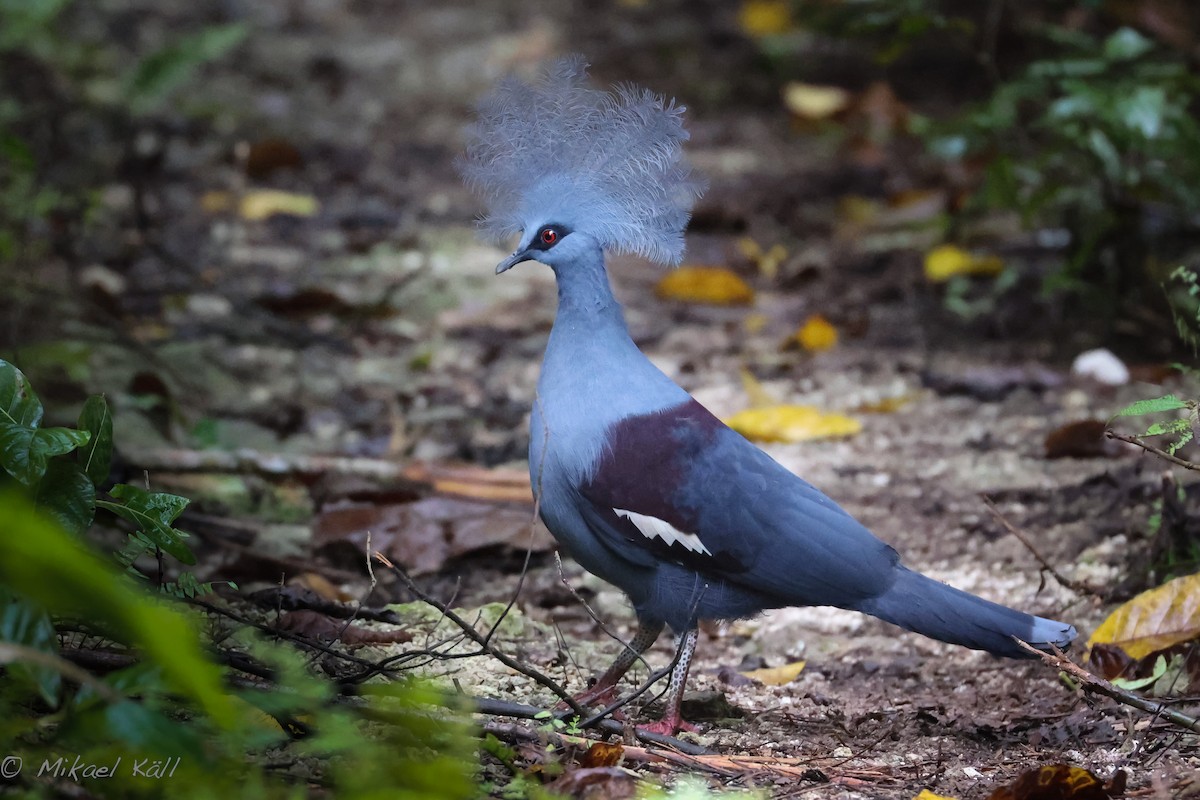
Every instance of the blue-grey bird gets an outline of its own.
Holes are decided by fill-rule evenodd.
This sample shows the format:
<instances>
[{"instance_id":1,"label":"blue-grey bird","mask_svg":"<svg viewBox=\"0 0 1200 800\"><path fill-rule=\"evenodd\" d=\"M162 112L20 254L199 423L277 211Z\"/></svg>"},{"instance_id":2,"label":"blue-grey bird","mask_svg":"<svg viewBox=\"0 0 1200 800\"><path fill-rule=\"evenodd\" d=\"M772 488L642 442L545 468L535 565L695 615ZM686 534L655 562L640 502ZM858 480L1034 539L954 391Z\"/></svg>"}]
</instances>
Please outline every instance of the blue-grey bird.
<instances>
[{"instance_id":1,"label":"blue-grey bird","mask_svg":"<svg viewBox=\"0 0 1200 800\"><path fill-rule=\"evenodd\" d=\"M678 708L696 640L698 620L742 619L765 609L793 606L832 606L860 611L938 640L1010 657L1025 657L1014 638L1042 648L1067 646L1077 634L1071 625L1022 613L963 592L903 567L898 554L812 485L791 473L709 412L647 359L632 340L606 274L604 251L632 253L672 266L682 259L686 223L701 189L682 154L684 109L648 91L622 85L612 93L589 87L583 60L575 56L557 61L531 83L509 78L482 102L460 170L489 210L480 225L495 238L519 236L517 249L496 267L497 274L530 259L550 266L557 279L558 309L545 354L531 419L530 474L541 517L560 543L583 567L626 592L636 612L640 630L582 701L610 698L618 680L668 625L678 637L679 656L668 687L665 716L647 729L669 734L685 725Z\"/></svg>"}]
</instances>

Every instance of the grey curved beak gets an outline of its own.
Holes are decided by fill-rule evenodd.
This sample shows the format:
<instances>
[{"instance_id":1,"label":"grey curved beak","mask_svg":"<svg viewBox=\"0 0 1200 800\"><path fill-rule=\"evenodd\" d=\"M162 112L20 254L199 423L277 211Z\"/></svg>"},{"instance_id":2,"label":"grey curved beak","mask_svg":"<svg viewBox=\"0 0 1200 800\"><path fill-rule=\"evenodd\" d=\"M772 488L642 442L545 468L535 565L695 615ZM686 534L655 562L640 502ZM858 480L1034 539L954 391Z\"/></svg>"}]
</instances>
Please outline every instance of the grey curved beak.
<instances>
[{"instance_id":1,"label":"grey curved beak","mask_svg":"<svg viewBox=\"0 0 1200 800\"><path fill-rule=\"evenodd\" d=\"M496 266L495 273L498 275L508 270L517 264L531 259L524 250L519 250L506 258Z\"/></svg>"}]
</instances>

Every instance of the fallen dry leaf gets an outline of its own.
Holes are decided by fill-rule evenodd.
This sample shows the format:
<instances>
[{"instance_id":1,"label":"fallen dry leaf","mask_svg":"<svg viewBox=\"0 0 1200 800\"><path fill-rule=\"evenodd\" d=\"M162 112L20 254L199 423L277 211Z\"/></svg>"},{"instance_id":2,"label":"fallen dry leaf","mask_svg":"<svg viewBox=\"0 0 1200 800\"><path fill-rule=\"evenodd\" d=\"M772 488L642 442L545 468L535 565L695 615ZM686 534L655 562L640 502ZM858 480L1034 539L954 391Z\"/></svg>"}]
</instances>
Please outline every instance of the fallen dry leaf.
<instances>
[{"instance_id":1,"label":"fallen dry leaf","mask_svg":"<svg viewBox=\"0 0 1200 800\"><path fill-rule=\"evenodd\" d=\"M821 352L833 348L838 342L838 331L823 315L815 314L807 318L796 333L794 338L804 350L812 353Z\"/></svg>"},{"instance_id":2,"label":"fallen dry leaf","mask_svg":"<svg viewBox=\"0 0 1200 800\"><path fill-rule=\"evenodd\" d=\"M1088 649L1097 644L1114 645L1121 648L1131 659L1140 660L1151 654L1182 643L1200 639L1200 573L1174 579L1163 585L1139 594L1115 610L1093 633L1087 644Z\"/></svg>"},{"instance_id":3,"label":"fallen dry leaf","mask_svg":"<svg viewBox=\"0 0 1200 800\"><path fill-rule=\"evenodd\" d=\"M998 788L988 796L988 800L1107 800L1123 795L1126 781L1125 772L1118 770L1111 781L1107 784L1100 778L1084 768L1063 764L1044 766L1025 772L1010 785Z\"/></svg>"},{"instance_id":4,"label":"fallen dry leaf","mask_svg":"<svg viewBox=\"0 0 1200 800\"><path fill-rule=\"evenodd\" d=\"M349 645L384 644L405 643L412 640L414 634L403 630L387 630L366 628L353 624L347 624L346 620L335 619L312 610L298 610L283 614L279 621L280 629L317 640L336 641Z\"/></svg>"},{"instance_id":5,"label":"fallen dry leaf","mask_svg":"<svg viewBox=\"0 0 1200 800\"><path fill-rule=\"evenodd\" d=\"M437 493L473 499L527 503L533 502L529 476L527 469L497 468L488 468L468 464L412 462L402 469L403 478L431 485Z\"/></svg>"},{"instance_id":6,"label":"fallen dry leaf","mask_svg":"<svg viewBox=\"0 0 1200 800\"><path fill-rule=\"evenodd\" d=\"M695 303L722 305L742 305L751 303L754 299L753 289L738 275L723 267L680 267L666 275L656 285L656 295L663 299Z\"/></svg>"},{"instance_id":7,"label":"fallen dry leaf","mask_svg":"<svg viewBox=\"0 0 1200 800\"><path fill-rule=\"evenodd\" d=\"M826 119L846 109L850 103L851 95L847 90L834 86L816 85L793 81L786 84L783 90L783 102L788 111L796 116L806 120L817 120Z\"/></svg>"},{"instance_id":8,"label":"fallen dry leaf","mask_svg":"<svg viewBox=\"0 0 1200 800\"><path fill-rule=\"evenodd\" d=\"M944 282L955 276L994 276L1003 271L1004 265L1003 260L995 256L984 256L973 254L954 245L946 244L934 248L927 253L924 260L924 273L927 280L935 283Z\"/></svg>"},{"instance_id":9,"label":"fallen dry leaf","mask_svg":"<svg viewBox=\"0 0 1200 800\"><path fill-rule=\"evenodd\" d=\"M618 765L624 756L624 748L620 742L610 743L594 742L579 760L580 767L584 768L603 767L614 767Z\"/></svg>"},{"instance_id":10,"label":"fallen dry leaf","mask_svg":"<svg viewBox=\"0 0 1200 800\"><path fill-rule=\"evenodd\" d=\"M806 661L802 660L775 667L763 668L740 673L745 677L768 686L781 686L790 683L801 674L806 665Z\"/></svg>"},{"instance_id":11,"label":"fallen dry leaf","mask_svg":"<svg viewBox=\"0 0 1200 800\"><path fill-rule=\"evenodd\" d=\"M1066 424L1049 433L1044 442L1046 459L1067 458L1116 458L1130 451L1130 445L1110 439L1105 434L1108 424L1099 420L1083 420Z\"/></svg>"},{"instance_id":12,"label":"fallen dry leaf","mask_svg":"<svg viewBox=\"0 0 1200 800\"><path fill-rule=\"evenodd\" d=\"M617 767L595 767L572 770L565 773L548 786L558 795L568 797L574 800L630 800L637 796L637 781L632 775Z\"/></svg>"},{"instance_id":13,"label":"fallen dry leaf","mask_svg":"<svg viewBox=\"0 0 1200 800\"><path fill-rule=\"evenodd\" d=\"M287 215L301 217L312 217L319 211L319 203L314 196L274 190L251 190L243 196L239 205L239 214L248 221L260 221L276 215Z\"/></svg>"},{"instance_id":14,"label":"fallen dry leaf","mask_svg":"<svg viewBox=\"0 0 1200 800\"><path fill-rule=\"evenodd\" d=\"M861 432L862 426L859 421L839 414L823 412L813 407L794 405L778 405L744 410L725 420L727 425L753 441L791 443L850 436Z\"/></svg>"},{"instance_id":15,"label":"fallen dry leaf","mask_svg":"<svg viewBox=\"0 0 1200 800\"><path fill-rule=\"evenodd\" d=\"M742 256L753 265L760 274L769 279L774 279L778 275L780 268L789 255L786 247L777 243L764 250L756 240L750 237L742 237L737 242L737 247Z\"/></svg>"},{"instance_id":16,"label":"fallen dry leaf","mask_svg":"<svg viewBox=\"0 0 1200 800\"><path fill-rule=\"evenodd\" d=\"M267 177L279 170L300 168L303 164L303 157L298 148L291 142L281 137L269 137L250 144L247 148L244 167L246 173L251 179L259 180Z\"/></svg>"},{"instance_id":17,"label":"fallen dry leaf","mask_svg":"<svg viewBox=\"0 0 1200 800\"><path fill-rule=\"evenodd\" d=\"M745 34L755 38L786 33L791 27L791 4L786 0L744 0L738 14L738 25Z\"/></svg>"},{"instance_id":18,"label":"fallen dry leaf","mask_svg":"<svg viewBox=\"0 0 1200 800\"><path fill-rule=\"evenodd\" d=\"M515 508L494 503L435 496L408 503L392 504L369 504L352 502L323 510L314 521L313 546L334 557L347 547L364 558L368 534L371 538L371 549L380 551L415 574L437 571L449 560L490 547L508 547L521 552L531 545L535 553L553 549L553 540L540 522L534 522L529 507Z\"/></svg>"},{"instance_id":19,"label":"fallen dry leaf","mask_svg":"<svg viewBox=\"0 0 1200 800\"><path fill-rule=\"evenodd\" d=\"M337 587L325 576L312 572L307 572L288 580L286 585L308 589L319 597L325 600L343 603L353 601L355 597Z\"/></svg>"}]
</instances>

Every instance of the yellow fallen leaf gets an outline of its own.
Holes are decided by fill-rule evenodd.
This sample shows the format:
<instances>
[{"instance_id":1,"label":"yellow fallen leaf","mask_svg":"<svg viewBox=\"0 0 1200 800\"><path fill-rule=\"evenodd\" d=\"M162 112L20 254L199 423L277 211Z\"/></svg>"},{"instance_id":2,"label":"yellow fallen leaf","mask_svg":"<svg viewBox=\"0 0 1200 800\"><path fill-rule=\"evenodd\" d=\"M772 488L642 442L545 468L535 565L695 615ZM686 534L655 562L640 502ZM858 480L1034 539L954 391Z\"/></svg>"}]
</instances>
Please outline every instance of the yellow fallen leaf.
<instances>
[{"instance_id":1,"label":"yellow fallen leaf","mask_svg":"<svg viewBox=\"0 0 1200 800\"><path fill-rule=\"evenodd\" d=\"M743 256L755 266L760 274L769 279L774 279L778 274L781 266L788 256L788 251L784 246L777 243L765 251L757 241L749 237L743 237L737 241L737 247Z\"/></svg>"},{"instance_id":2,"label":"yellow fallen leaf","mask_svg":"<svg viewBox=\"0 0 1200 800\"><path fill-rule=\"evenodd\" d=\"M260 221L278 214L305 217L314 216L319 209L319 203L314 196L274 190L255 190L247 192L243 197L239 207L240 216L249 221Z\"/></svg>"},{"instance_id":3,"label":"yellow fallen leaf","mask_svg":"<svg viewBox=\"0 0 1200 800\"><path fill-rule=\"evenodd\" d=\"M944 282L957 275L980 276L994 276L1003 271L1004 265L1003 260L996 256L981 256L970 253L954 245L945 244L935 247L926 254L924 262L925 278L932 283Z\"/></svg>"},{"instance_id":4,"label":"yellow fallen leaf","mask_svg":"<svg viewBox=\"0 0 1200 800\"><path fill-rule=\"evenodd\" d=\"M770 668L763 668L740 673L746 677L768 686L781 686L790 683L802 672L806 665L806 661L802 660L776 667Z\"/></svg>"},{"instance_id":5,"label":"yellow fallen leaf","mask_svg":"<svg viewBox=\"0 0 1200 800\"><path fill-rule=\"evenodd\" d=\"M920 792L913 800L956 800L956 798L940 795L925 789Z\"/></svg>"},{"instance_id":6,"label":"yellow fallen leaf","mask_svg":"<svg viewBox=\"0 0 1200 800\"><path fill-rule=\"evenodd\" d=\"M738 13L738 22L742 31L752 37L761 37L786 33L791 27L791 13L789 0L744 0Z\"/></svg>"},{"instance_id":7,"label":"yellow fallen leaf","mask_svg":"<svg viewBox=\"0 0 1200 800\"><path fill-rule=\"evenodd\" d=\"M204 212L212 214L223 212L229 210L233 205L233 197L230 192L222 191L208 191L203 194L200 199L200 207Z\"/></svg>"},{"instance_id":8,"label":"yellow fallen leaf","mask_svg":"<svg viewBox=\"0 0 1200 800\"><path fill-rule=\"evenodd\" d=\"M863 225L871 223L879 214L881 209L881 203L873 199L857 195L844 195L837 200L837 216L840 221L856 225Z\"/></svg>"},{"instance_id":9,"label":"yellow fallen leaf","mask_svg":"<svg viewBox=\"0 0 1200 800\"><path fill-rule=\"evenodd\" d=\"M718 267L698 267L682 267L667 274L657 284L656 293L660 298L695 303L726 305L750 304L754 298L753 289L740 277L729 270Z\"/></svg>"},{"instance_id":10,"label":"yellow fallen leaf","mask_svg":"<svg viewBox=\"0 0 1200 800\"><path fill-rule=\"evenodd\" d=\"M813 314L805 321L794 336L795 340L808 352L821 352L833 348L838 343L838 331L823 315Z\"/></svg>"},{"instance_id":11,"label":"yellow fallen leaf","mask_svg":"<svg viewBox=\"0 0 1200 800\"><path fill-rule=\"evenodd\" d=\"M839 414L823 412L813 407L793 405L779 405L744 410L725 420L727 425L752 440L766 442L780 442L791 443L850 436L861 431L862 426L859 421Z\"/></svg>"},{"instance_id":12,"label":"yellow fallen leaf","mask_svg":"<svg viewBox=\"0 0 1200 800\"><path fill-rule=\"evenodd\" d=\"M743 319L742 324L745 331L751 334L757 334L764 330L771 320L767 315L760 313L750 313Z\"/></svg>"},{"instance_id":13,"label":"yellow fallen leaf","mask_svg":"<svg viewBox=\"0 0 1200 800\"><path fill-rule=\"evenodd\" d=\"M840 87L816 85L793 81L788 83L783 89L783 102L788 111L801 118L811 120L825 119L845 109L850 103L850 93Z\"/></svg>"},{"instance_id":14,"label":"yellow fallen leaf","mask_svg":"<svg viewBox=\"0 0 1200 800\"><path fill-rule=\"evenodd\" d=\"M1095 630L1087 644L1089 649L1096 644L1118 645L1131 659L1140 660L1151 654L1182 643L1200 639L1200 572L1175 579L1154 589L1141 593L1118 608Z\"/></svg>"},{"instance_id":15,"label":"yellow fallen leaf","mask_svg":"<svg viewBox=\"0 0 1200 800\"><path fill-rule=\"evenodd\" d=\"M752 407L764 407L777 405L777 399L763 387L761 383L747 368L741 368L740 374L743 390L747 395Z\"/></svg>"},{"instance_id":16,"label":"yellow fallen leaf","mask_svg":"<svg viewBox=\"0 0 1200 800\"><path fill-rule=\"evenodd\" d=\"M878 400L864 403L854 408L854 411L862 413L893 413L918 398L918 393L908 393L895 396L882 398Z\"/></svg>"}]
</instances>

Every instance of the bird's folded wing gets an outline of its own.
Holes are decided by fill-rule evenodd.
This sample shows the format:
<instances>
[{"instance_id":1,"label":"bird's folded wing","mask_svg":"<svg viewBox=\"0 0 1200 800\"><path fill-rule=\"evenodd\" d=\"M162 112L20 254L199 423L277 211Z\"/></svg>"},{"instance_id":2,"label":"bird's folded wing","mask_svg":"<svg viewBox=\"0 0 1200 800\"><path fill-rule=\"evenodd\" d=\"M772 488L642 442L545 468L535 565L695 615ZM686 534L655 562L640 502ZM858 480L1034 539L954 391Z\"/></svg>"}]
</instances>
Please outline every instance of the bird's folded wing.
<instances>
[{"instance_id":1,"label":"bird's folded wing","mask_svg":"<svg viewBox=\"0 0 1200 800\"><path fill-rule=\"evenodd\" d=\"M581 512L593 531L617 556L645 565L665 560L774 594L796 603L846 605L882 592L890 582L898 555L822 493L798 478L691 400L656 413L626 418L612 428L599 461L588 481L579 487Z\"/></svg>"}]
</instances>

